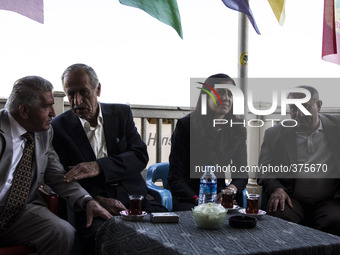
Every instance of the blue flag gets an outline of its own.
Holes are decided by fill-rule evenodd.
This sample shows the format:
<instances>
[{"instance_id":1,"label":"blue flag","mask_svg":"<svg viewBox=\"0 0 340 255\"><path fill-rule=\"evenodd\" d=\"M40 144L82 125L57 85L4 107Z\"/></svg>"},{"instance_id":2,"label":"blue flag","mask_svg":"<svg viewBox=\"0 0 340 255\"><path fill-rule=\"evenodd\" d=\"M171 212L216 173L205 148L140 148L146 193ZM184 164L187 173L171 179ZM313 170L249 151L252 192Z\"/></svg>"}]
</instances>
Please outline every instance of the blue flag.
<instances>
[{"instance_id":1,"label":"blue flag","mask_svg":"<svg viewBox=\"0 0 340 255\"><path fill-rule=\"evenodd\" d=\"M249 4L248 0L222 0L223 3L229 8L243 13L247 15L249 20L253 26L256 32L260 35L260 32L257 26L251 10Z\"/></svg>"}]
</instances>

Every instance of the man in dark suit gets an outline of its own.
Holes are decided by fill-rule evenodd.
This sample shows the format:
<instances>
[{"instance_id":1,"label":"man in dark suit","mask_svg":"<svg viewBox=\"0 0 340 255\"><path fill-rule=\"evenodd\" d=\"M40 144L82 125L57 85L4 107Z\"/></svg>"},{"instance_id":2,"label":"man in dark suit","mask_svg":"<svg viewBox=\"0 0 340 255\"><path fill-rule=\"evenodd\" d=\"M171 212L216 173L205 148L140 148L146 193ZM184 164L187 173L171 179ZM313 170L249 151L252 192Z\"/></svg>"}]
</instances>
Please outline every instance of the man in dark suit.
<instances>
[{"instance_id":1,"label":"man in dark suit","mask_svg":"<svg viewBox=\"0 0 340 255\"><path fill-rule=\"evenodd\" d=\"M147 195L147 190L145 182L141 175L141 171L146 167L148 160L146 144L141 140L134 123L131 110L128 105L116 104L107 104L99 103L97 99L101 93L101 85L95 72L91 67L83 64L74 64L66 69L62 76L63 87L72 109L55 118L52 124L55 130L53 144L65 168L68 172L64 178L68 182L77 181L105 208L111 213L116 215L129 206L129 194ZM94 235L98 227L103 223L97 219L89 230L82 227L86 218L82 215L76 215L78 229L85 245L93 244L85 249L90 255L94 248ZM144 205L143 209L147 210L148 201L144 198Z\"/></svg>"},{"instance_id":2,"label":"man in dark suit","mask_svg":"<svg viewBox=\"0 0 340 255\"><path fill-rule=\"evenodd\" d=\"M283 166L291 169L291 172L279 173L275 176L271 173L262 175L258 182L269 196L267 207L268 212L273 215L296 223L308 225L317 229L338 235L340 235L340 167L340 116L319 114L322 103L316 90L308 86L299 86L311 92L311 99L303 105L312 115L305 115L294 105L290 105L290 116L298 124L294 127L284 127L279 124L266 130L259 160L259 165L266 166ZM304 93L291 93L288 98L299 99L306 97Z\"/></svg>"},{"instance_id":3,"label":"man in dark suit","mask_svg":"<svg viewBox=\"0 0 340 255\"><path fill-rule=\"evenodd\" d=\"M14 84L12 92L8 99L4 109L0 110L0 244L5 246L21 244L33 246L39 254L70 254L72 249L75 236L75 230L71 225L48 210L38 191L39 186L45 183L50 186L53 190L68 200L69 204L73 207L86 210L88 218L87 226L91 226L92 218L98 216L107 219L111 217L110 213L93 200L85 190L77 183L65 183L64 178L65 172L52 145L53 130L51 126L52 118L56 115L53 107L54 101L52 91L53 87L51 83L39 76L28 76L20 79Z\"/></svg>"}]
</instances>

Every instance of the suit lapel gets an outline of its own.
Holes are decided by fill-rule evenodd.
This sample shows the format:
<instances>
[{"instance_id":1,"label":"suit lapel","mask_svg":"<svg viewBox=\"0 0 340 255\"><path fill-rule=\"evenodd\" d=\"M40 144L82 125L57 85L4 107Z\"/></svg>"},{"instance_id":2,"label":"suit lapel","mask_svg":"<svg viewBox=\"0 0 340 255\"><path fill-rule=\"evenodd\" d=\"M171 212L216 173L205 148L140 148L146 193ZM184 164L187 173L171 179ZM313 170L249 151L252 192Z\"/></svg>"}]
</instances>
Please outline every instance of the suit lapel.
<instances>
[{"instance_id":1,"label":"suit lapel","mask_svg":"<svg viewBox=\"0 0 340 255\"><path fill-rule=\"evenodd\" d=\"M68 118L70 120L67 126L67 131L72 139L76 144L80 151L83 155L86 161L92 161L96 160L93 150L89 142L84 130L78 117L70 110Z\"/></svg>"},{"instance_id":2,"label":"suit lapel","mask_svg":"<svg viewBox=\"0 0 340 255\"><path fill-rule=\"evenodd\" d=\"M0 112L0 135L2 136L0 139L2 139L1 145L0 152L5 151L7 152L2 154L2 156L0 160L0 189L1 191L7 179L7 177L9 173L12 161L13 153L13 149L11 133L10 126L7 113L4 110Z\"/></svg>"},{"instance_id":3,"label":"suit lapel","mask_svg":"<svg viewBox=\"0 0 340 255\"><path fill-rule=\"evenodd\" d=\"M48 149L48 148L45 147L50 145L48 141L46 141L48 138L47 134L43 135L43 132L35 132L34 136L35 142L35 153L32 168L32 180L33 180L32 184L31 194L35 194L35 188L33 185L37 185L41 183L42 182L41 178L42 178L41 172L43 171L46 166L47 157L46 153ZM45 133L50 132L49 130Z\"/></svg>"},{"instance_id":4,"label":"suit lapel","mask_svg":"<svg viewBox=\"0 0 340 255\"><path fill-rule=\"evenodd\" d=\"M102 112L104 123L104 131L108 155L110 155L114 154L115 146L119 141L119 138L117 137L118 133L117 127L117 123L120 119L116 116L117 114L112 111L111 106L103 104L100 104Z\"/></svg>"},{"instance_id":5,"label":"suit lapel","mask_svg":"<svg viewBox=\"0 0 340 255\"><path fill-rule=\"evenodd\" d=\"M337 127L334 122L330 121L329 119L322 115L319 115L320 119L321 119L323 128L325 131L325 133L327 140L332 152L333 158L336 163L338 169L340 169L340 159L338 156L340 153L340 149L339 145L340 143L339 130L337 130Z\"/></svg>"}]
</instances>

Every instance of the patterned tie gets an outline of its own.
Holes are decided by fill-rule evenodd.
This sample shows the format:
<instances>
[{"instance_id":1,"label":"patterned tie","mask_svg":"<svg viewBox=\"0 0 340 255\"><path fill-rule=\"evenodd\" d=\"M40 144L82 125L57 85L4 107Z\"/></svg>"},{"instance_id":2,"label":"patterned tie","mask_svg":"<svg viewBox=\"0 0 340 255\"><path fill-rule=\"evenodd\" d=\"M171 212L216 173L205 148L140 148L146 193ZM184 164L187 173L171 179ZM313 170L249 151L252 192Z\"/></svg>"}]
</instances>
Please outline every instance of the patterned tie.
<instances>
[{"instance_id":1,"label":"patterned tie","mask_svg":"<svg viewBox=\"0 0 340 255\"><path fill-rule=\"evenodd\" d=\"M6 232L12 224L13 224L23 211L25 209L27 200L31 185L32 165L34 149L34 135L28 132L21 136L26 138L25 146L23 152L22 156L15 171L14 176L9 194L7 201L5 205L0 212L0 232Z\"/></svg>"}]
</instances>

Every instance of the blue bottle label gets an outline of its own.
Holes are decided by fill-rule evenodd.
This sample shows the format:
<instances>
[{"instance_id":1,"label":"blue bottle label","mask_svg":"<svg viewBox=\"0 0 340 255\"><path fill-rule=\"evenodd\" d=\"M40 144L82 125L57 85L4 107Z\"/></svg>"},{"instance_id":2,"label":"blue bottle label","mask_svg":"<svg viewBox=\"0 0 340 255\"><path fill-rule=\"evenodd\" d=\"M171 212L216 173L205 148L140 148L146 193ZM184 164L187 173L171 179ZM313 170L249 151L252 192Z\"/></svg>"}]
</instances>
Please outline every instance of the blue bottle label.
<instances>
[{"instance_id":1,"label":"blue bottle label","mask_svg":"<svg viewBox=\"0 0 340 255\"><path fill-rule=\"evenodd\" d=\"M200 189L202 189L203 193L208 194L216 193L217 189L217 183L205 183L201 182Z\"/></svg>"}]
</instances>

